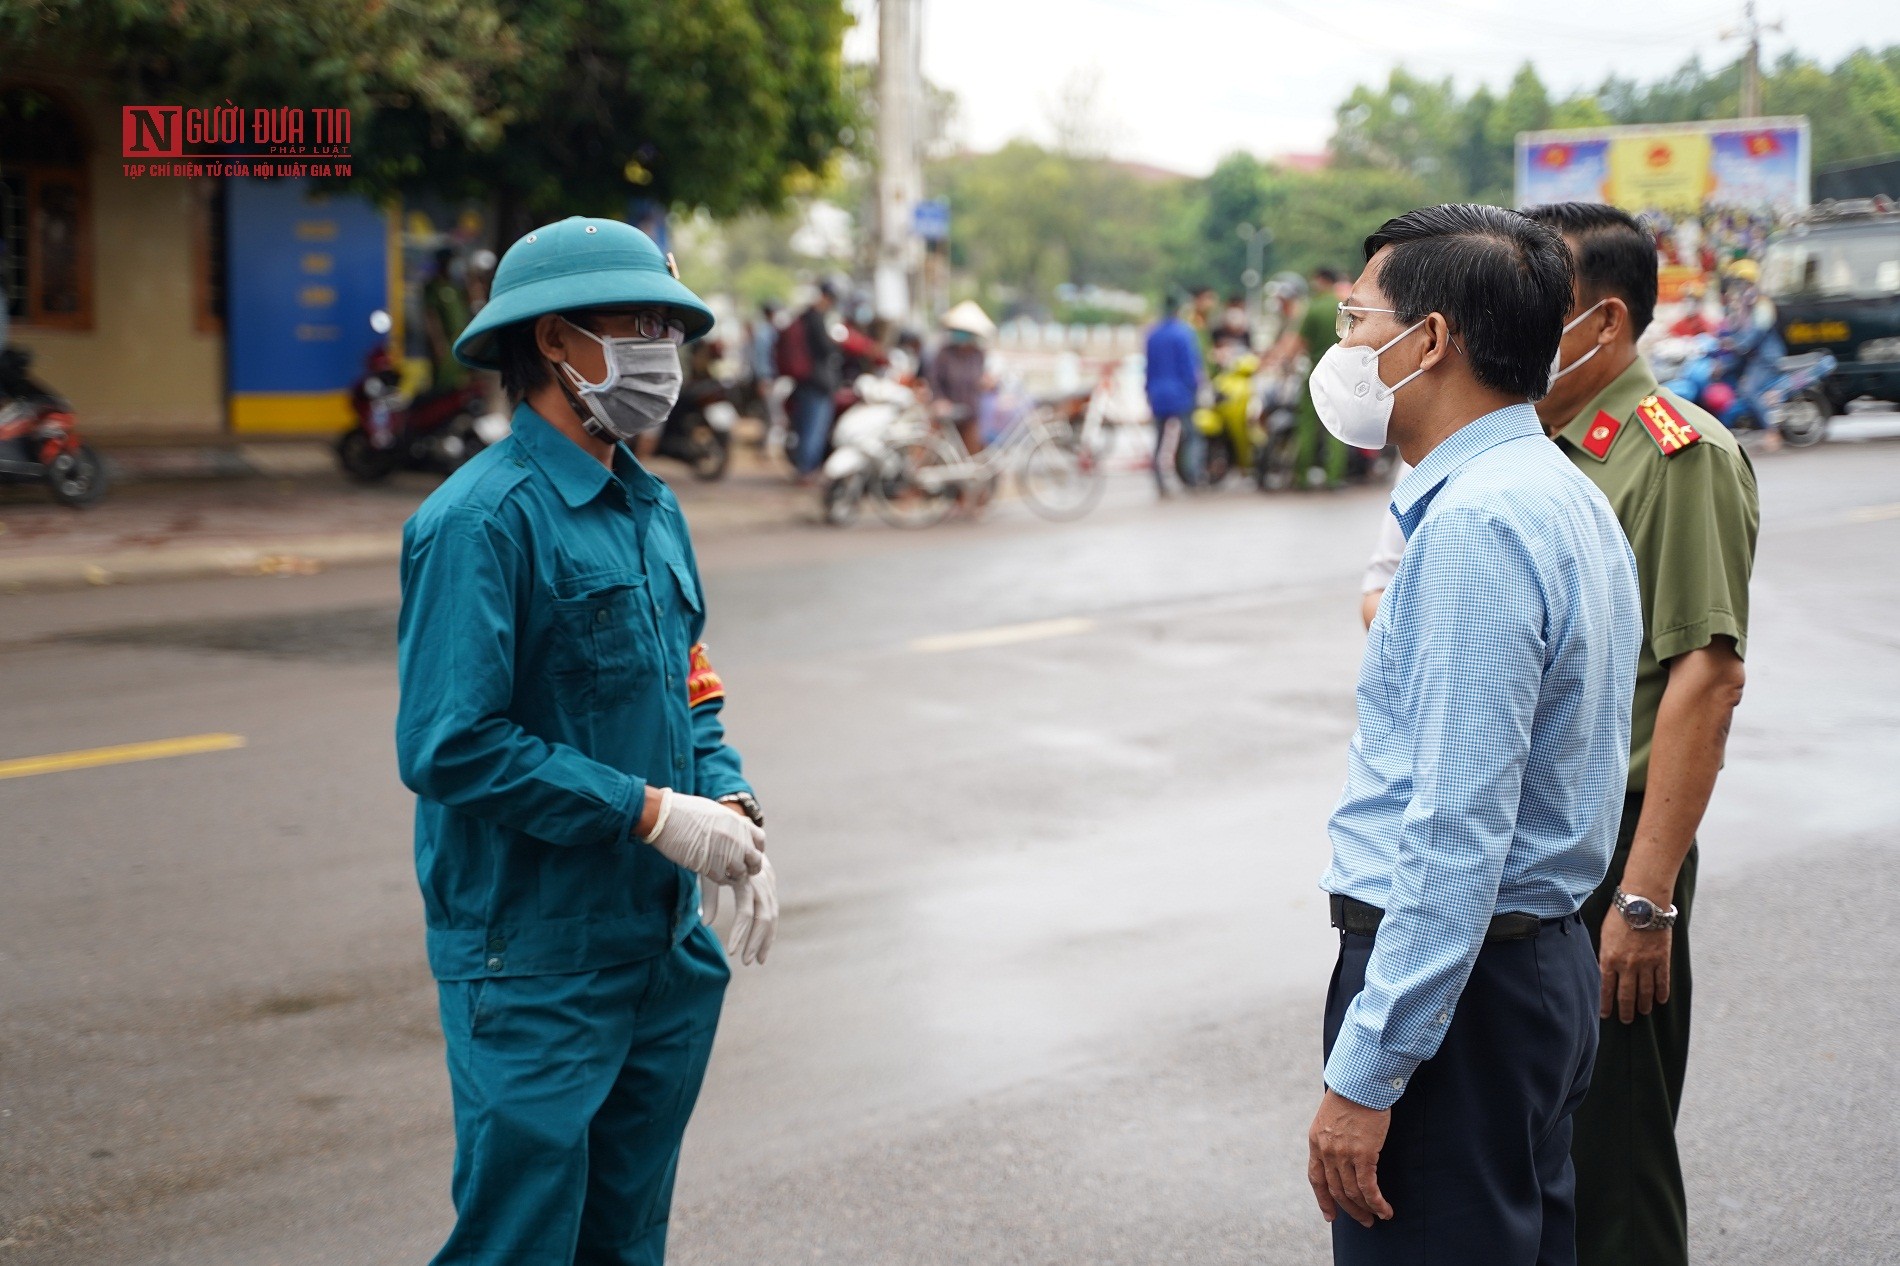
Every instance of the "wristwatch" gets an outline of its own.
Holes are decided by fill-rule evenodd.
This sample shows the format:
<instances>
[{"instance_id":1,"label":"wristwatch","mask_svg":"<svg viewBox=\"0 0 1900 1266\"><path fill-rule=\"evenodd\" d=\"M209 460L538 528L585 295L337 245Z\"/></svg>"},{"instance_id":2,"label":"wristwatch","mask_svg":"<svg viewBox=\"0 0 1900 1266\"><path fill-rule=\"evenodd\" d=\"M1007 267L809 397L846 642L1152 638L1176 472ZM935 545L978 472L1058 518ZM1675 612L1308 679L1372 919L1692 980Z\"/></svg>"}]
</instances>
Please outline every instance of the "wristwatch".
<instances>
[{"instance_id":1,"label":"wristwatch","mask_svg":"<svg viewBox=\"0 0 1900 1266\"><path fill-rule=\"evenodd\" d=\"M1622 915L1632 930L1643 931L1670 930L1678 919L1678 910L1673 904L1665 910L1658 909L1655 903L1646 898L1628 893L1619 888L1615 892L1614 901L1615 909Z\"/></svg>"},{"instance_id":2,"label":"wristwatch","mask_svg":"<svg viewBox=\"0 0 1900 1266\"><path fill-rule=\"evenodd\" d=\"M727 794L718 798L720 803L732 805L738 808L757 826L763 827L764 817L762 809L754 796L747 792L740 791Z\"/></svg>"}]
</instances>

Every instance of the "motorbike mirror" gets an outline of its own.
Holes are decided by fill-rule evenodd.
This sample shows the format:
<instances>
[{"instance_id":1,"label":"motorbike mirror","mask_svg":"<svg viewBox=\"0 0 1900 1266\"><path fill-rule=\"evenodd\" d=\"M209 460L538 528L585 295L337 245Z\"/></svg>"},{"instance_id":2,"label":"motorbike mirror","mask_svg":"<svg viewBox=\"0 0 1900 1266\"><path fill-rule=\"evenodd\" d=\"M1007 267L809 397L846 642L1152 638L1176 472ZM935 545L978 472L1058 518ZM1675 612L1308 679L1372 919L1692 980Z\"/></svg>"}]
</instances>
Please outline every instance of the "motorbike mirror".
<instances>
[{"instance_id":1,"label":"motorbike mirror","mask_svg":"<svg viewBox=\"0 0 1900 1266\"><path fill-rule=\"evenodd\" d=\"M369 323L373 331L378 334L388 334L392 328L392 321L387 311L378 308L370 314Z\"/></svg>"}]
</instances>

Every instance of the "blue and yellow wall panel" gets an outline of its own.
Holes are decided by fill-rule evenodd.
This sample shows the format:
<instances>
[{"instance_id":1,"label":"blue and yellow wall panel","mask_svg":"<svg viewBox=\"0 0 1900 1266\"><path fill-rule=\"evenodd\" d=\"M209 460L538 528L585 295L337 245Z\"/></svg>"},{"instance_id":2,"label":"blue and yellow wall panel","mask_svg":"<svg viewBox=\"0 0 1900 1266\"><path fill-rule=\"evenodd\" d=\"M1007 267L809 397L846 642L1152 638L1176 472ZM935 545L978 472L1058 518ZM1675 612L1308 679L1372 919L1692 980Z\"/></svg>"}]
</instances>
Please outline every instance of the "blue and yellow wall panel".
<instances>
[{"instance_id":1,"label":"blue and yellow wall panel","mask_svg":"<svg viewBox=\"0 0 1900 1266\"><path fill-rule=\"evenodd\" d=\"M238 434L335 435L354 423L348 395L372 347L387 337L372 330L369 316L378 309L392 312L389 216L365 200L353 196L313 194L303 180L233 180L229 187L227 246L227 343L231 429Z\"/></svg>"}]
</instances>

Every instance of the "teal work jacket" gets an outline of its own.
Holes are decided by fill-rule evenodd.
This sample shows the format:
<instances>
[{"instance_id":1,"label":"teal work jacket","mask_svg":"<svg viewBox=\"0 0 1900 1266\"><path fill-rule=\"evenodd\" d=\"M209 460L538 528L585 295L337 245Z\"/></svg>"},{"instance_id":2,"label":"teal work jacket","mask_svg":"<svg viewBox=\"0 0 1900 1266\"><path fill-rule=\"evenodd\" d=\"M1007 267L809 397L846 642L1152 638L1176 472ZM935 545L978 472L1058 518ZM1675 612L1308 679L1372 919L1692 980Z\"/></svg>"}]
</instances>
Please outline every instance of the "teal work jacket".
<instances>
[{"instance_id":1,"label":"teal work jacket","mask_svg":"<svg viewBox=\"0 0 1900 1266\"><path fill-rule=\"evenodd\" d=\"M413 848L426 913L428 960L439 981L576 972L636 961L675 946L699 920L696 878L632 835L648 784L711 797L750 790L720 720L724 694L700 644L705 620L701 585L684 518L672 493L619 446L611 472L524 404L514 412L512 436L475 456L427 499L405 526L401 571L397 752L402 781L418 795Z\"/></svg>"}]
</instances>

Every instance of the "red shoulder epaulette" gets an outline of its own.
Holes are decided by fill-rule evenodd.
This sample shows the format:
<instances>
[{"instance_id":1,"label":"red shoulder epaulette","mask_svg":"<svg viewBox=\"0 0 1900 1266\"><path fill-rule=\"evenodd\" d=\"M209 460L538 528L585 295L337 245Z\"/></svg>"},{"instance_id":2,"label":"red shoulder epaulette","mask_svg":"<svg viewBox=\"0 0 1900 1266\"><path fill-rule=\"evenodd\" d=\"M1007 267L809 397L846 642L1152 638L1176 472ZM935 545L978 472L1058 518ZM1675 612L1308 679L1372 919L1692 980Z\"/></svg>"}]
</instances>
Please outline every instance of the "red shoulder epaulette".
<instances>
[{"instance_id":1,"label":"red shoulder epaulette","mask_svg":"<svg viewBox=\"0 0 1900 1266\"><path fill-rule=\"evenodd\" d=\"M1644 398L1637 406L1636 415L1666 457L1670 456L1700 441L1701 437L1693 425L1689 422L1666 400L1659 395L1653 394Z\"/></svg>"},{"instance_id":2,"label":"red shoulder epaulette","mask_svg":"<svg viewBox=\"0 0 1900 1266\"><path fill-rule=\"evenodd\" d=\"M725 691L722 680L710 664L706 644L702 642L694 645L690 653L687 683L689 709L716 699L724 699Z\"/></svg>"},{"instance_id":3,"label":"red shoulder epaulette","mask_svg":"<svg viewBox=\"0 0 1900 1266\"><path fill-rule=\"evenodd\" d=\"M1582 441L1582 447L1599 459L1604 459L1621 428L1623 422L1600 410L1592 421Z\"/></svg>"}]
</instances>

